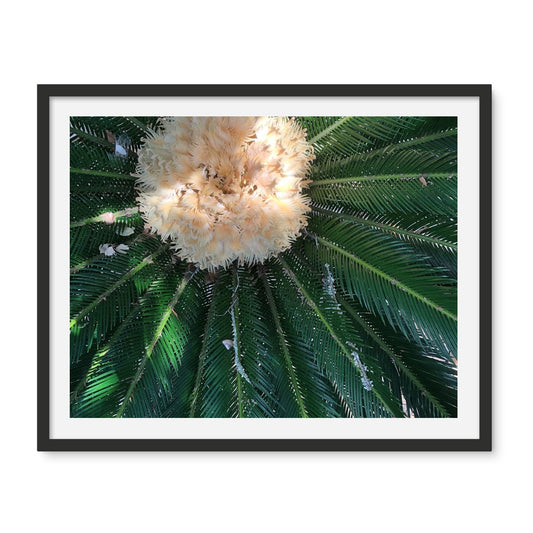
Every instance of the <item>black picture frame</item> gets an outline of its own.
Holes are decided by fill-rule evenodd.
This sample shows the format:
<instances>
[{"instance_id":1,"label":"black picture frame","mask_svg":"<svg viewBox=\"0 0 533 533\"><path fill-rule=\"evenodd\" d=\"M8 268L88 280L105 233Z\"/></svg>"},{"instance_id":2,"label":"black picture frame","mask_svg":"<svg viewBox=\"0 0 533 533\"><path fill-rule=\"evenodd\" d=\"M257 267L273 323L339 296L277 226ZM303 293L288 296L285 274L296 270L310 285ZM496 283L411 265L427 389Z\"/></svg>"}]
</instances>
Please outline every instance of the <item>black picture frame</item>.
<instances>
[{"instance_id":1,"label":"black picture frame","mask_svg":"<svg viewBox=\"0 0 533 533\"><path fill-rule=\"evenodd\" d=\"M38 127L38 176L37 237L38 276L37 427L37 449L41 451L490 451L492 447L491 332L491 171L491 99L492 89L490 85L39 85L37 89ZM479 99L479 259L479 438L463 439L232 439L60 439L50 438L50 397L51 393L50 374L50 292L51 258L50 220L51 152L50 121L51 100L56 97L114 97L119 98L146 97L292 97L296 98L391 97L421 98L436 97L474 97Z\"/></svg>"}]
</instances>

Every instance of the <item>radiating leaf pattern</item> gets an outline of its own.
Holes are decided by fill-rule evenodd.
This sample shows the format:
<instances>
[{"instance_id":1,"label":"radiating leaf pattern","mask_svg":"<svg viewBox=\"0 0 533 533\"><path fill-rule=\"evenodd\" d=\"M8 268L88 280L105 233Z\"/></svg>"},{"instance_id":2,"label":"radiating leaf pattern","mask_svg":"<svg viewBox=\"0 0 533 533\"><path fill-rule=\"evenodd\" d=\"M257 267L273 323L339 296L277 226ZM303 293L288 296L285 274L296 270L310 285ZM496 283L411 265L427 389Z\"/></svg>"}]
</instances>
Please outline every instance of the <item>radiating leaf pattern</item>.
<instances>
[{"instance_id":1,"label":"radiating leaf pattern","mask_svg":"<svg viewBox=\"0 0 533 533\"><path fill-rule=\"evenodd\" d=\"M251 267L234 264L211 273L179 260L164 241L146 232L136 204L135 177L136 153L145 136L158 128L158 117L71 117L71 179L71 301L71 417L456 417L457 413L457 127L456 117L298 117L316 151L307 194L312 199L308 226L287 252ZM104 244L124 252L106 256Z\"/></svg>"}]
</instances>

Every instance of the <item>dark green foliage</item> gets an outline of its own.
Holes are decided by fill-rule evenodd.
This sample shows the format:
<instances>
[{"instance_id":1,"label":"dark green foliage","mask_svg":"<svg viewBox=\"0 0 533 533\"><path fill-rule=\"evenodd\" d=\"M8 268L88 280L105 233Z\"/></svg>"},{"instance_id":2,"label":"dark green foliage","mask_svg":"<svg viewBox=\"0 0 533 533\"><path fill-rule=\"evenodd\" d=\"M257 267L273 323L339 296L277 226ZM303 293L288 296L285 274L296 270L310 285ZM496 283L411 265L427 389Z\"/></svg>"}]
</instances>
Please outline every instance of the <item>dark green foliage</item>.
<instances>
[{"instance_id":1,"label":"dark green foliage","mask_svg":"<svg viewBox=\"0 0 533 533\"><path fill-rule=\"evenodd\" d=\"M137 148L157 127L158 117L71 117L71 417L457 417L457 125L455 117L300 117L316 152L307 193L312 200L308 226L290 249L258 266L246 267L235 265L211 274L179 260L159 238L144 232L144 224L136 208L135 172ZM126 252L108 257L99 252L101 244L129 246ZM99 215L114 212L116 221L106 224Z\"/></svg>"}]
</instances>

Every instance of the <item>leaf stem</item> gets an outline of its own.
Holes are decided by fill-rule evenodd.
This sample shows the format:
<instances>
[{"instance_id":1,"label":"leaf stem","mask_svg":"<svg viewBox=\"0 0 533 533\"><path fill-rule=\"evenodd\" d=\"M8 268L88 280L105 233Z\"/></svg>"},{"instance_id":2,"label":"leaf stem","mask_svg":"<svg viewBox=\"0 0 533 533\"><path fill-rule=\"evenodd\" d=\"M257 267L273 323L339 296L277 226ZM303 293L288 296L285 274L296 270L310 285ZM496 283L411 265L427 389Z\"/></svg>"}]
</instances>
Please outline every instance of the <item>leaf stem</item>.
<instances>
[{"instance_id":1,"label":"leaf stem","mask_svg":"<svg viewBox=\"0 0 533 533\"><path fill-rule=\"evenodd\" d=\"M79 227L94 223L104 222L104 218L105 213L100 215L73 222L70 224L70 228ZM130 207L123 210L114 212L113 214L115 219L121 217L133 215L139 211L138 207L134 206L135 207Z\"/></svg>"},{"instance_id":2,"label":"leaf stem","mask_svg":"<svg viewBox=\"0 0 533 533\"><path fill-rule=\"evenodd\" d=\"M409 174L390 174L371 176L353 176L341 178L336 178L316 180L312 181L309 186L314 187L335 184L382 181L393 180L411 180L418 179L422 176L421 173L411 173ZM423 177L426 177L432 179L449 179L456 176L456 173L447 173L429 173Z\"/></svg>"},{"instance_id":3,"label":"leaf stem","mask_svg":"<svg viewBox=\"0 0 533 533\"><path fill-rule=\"evenodd\" d=\"M242 394L243 394L242 387L241 376L237 365L240 361L240 334L238 324L238 297L236 296L236 292L239 286L238 272L236 266L234 266L233 289L235 296L230 307L230 311L233 333L233 346L235 353L235 357L237 377L238 408L238 415L241 419L244 415L243 401Z\"/></svg>"},{"instance_id":4,"label":"leaf stem","mask_svg":"<svg viewBox=\"0 0 533 533\"><path fill-rule=\"evenodd\" d=\"M215 316L215 307L213 303L215 296L213 293L206 320L205 329L204 327L202 346L198 360L198 364L195 382L191 397L191 404L189 412L189 417L193 419L196 415L196 410L200 394L200 390L203 374L204 365L207 353L207 349L209 337L208 334ZM213 290L215 290L216 284Z\"/></svg>"},{"instance_id":5,"label":"leaf stem","mask_svg":"<svg viewBox=\"0 0 533 533\"><path fill-rule=\"evenodd\" d=\"M114 144L108 141L107 140L85 132L77 128L71 127L70 132L75 134L79 137L83 138L105 147L114 148Z\"/></svg>"},{"instance_id":6,"label":"leaf stem","mask_svg":"<svg viewBox=\"0 0 533 533\"><path fill-rule=\"evenodd\" d=\"M126 119L148 134L152 134L154 133L152 129L145 124L140 121L135 117L131 116L127 116Z\"/></svg>"},{"instance_id":7,"label":"leaf stem","mask_svg":"<svg viewBox=\"0 0 533 533\"><path fill-rule=\"evenodd\" d=\"M351 118L349 115L345 117L341 117L334 122L334 123L327 127L307 142L312 145L319 140L323 138Z\"/></svg>"},{"instance_id":8,"label":"leaf stem","mask_svg":"<svg viewBox=\"0 0 533 533\"><path fill-rule=\"evenodd\" d=\"M81 262L70 268L70 274L73 274L78 272L94 261L96 261L102 254L100 254L100 253L96 255L87 259L87 260Z\"/></svg>"},{"instance_id":9,"label":"leaf stem","mask_svg":"<svg viewBox=\"0 0 533 533\"><path fill-rule=\"evenodd\" d=\"M275 301L271 289L265 276L263 274L262 278L268 305L270 309L279 338L279 344L283 353L290 380L302 418L308 418L308 416L300 389L295 368L292 362L290 354L285 341L284 333Z\"/></svg>"},{"instance_id":10,"label":"leaf stem","mask_svg":"<svg viewBox=\"0 0 533 533\"><path fill-rule=\"evenodd\" d=\"M137 178L129 174L125 174L105 171L87 169L75 168L71 168L70 173L77 174L95 176L103 177L116 178L126 179L130 180L134 180Z\"/></svg>"}]
</instances>

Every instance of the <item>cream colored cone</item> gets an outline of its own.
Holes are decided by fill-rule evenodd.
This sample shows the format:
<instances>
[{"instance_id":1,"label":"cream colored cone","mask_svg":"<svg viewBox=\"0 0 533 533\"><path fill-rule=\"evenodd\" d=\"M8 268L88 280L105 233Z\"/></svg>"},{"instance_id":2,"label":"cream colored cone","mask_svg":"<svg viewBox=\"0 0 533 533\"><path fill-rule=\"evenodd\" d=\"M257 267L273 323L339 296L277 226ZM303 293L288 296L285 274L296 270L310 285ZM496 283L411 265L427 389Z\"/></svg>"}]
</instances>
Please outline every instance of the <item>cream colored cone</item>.
<instances>
[{"instance_id":1,"label":"cream colored cone","mask_svg":"<svg viewBox=\"0 0 533 533\"><path fill-rule=\"evenodd\" d=\"M138 198L141 212L151 231L170 241L180 257L210 270L228 265L236 259L245 264L260 262L288 248L306 224L309 200L302 192L306 175L314 158L312 147L306 142L305 131L292 119L285 117L180 117L164 119L162 127L153 137L146 139L138 154L137 183L141 192Z\"/></svg>"}]
</instances>

